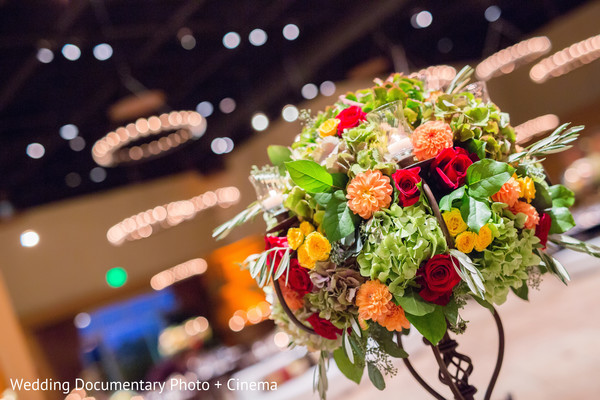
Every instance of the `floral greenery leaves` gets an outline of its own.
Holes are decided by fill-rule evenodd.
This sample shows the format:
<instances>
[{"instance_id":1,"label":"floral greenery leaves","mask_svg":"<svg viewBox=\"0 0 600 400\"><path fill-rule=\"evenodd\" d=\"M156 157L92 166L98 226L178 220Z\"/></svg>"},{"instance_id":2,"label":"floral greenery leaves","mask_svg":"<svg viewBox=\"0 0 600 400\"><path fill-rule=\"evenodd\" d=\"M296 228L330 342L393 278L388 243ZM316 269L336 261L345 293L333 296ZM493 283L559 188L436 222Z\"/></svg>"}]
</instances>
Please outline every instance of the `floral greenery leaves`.
<instances>
[{"instance_id":1,"label":"floral greenery leaves","mask_svg":"<svg viewBox=\"0 0 600 400\"><path fill-rule=\"evenodd\" d=\"M337 190L331 197L327 203L323 223L323 228L329 241L334 242L342 239L354 232L359 221L359 217L356 215L349 209L345 195L342 190Z\"/></svg>"},{"instance_id":2,"label":"floral greenery leaves","mask_svg":"<svg viewBox=\"0 0 600 400\"><path fill-rule=\"evenodd\" d=\"M573 146L570 144L578 138L579 134L578 132L584 129L584 126L575 126L568 129L569 123L565 123L556 129L555 131L545 138L527 147L524 151L513 154L509 156L508 161L511 163L526 158L530 158L541 157L546 155L560 152L568 149Z\"/></svg>"},{"instance_id":3,"label":"floral greenery leaves","mask_svg":"<svg viewBox=\"0 0 600 400\"><path fill-rule=\"evenodd\" d=\"M267 147L267 153L272 165L278 167L281 174L285 174L285 168L284 163L290 161L291 161L291 151L288 147L279 145L271 145Z\"/></svg>"},{"instance_id":4,"label":"floral greenery leaves","mask_svg":"<svg viewBox=\"0 0 600 400\"><path fill-rule=\"evenodd\" d=\"M477 232L488 222L492 215L490 204L489 197L498 192L503 185L508 181L514 172L514 168L507 164L490 159L484 159L470 165L467 172L466 186L457 189L440 200L440 209L443 211L448 211L452 208L454 203L457 203L463 218L471 230Z\"/></svg>"},{"instance_id":5,"label":"floral greenery leaves","mask_svg":"<svg viewBox=\"0 0 600 400\"><path fill-rule=\"evenodd\" d=\"M344 174L330 174L324 167L313 161L307 160L287 161L284 164L292 180L296 185L310 193L330 192L339 189L344 189L348 177Z\"/></svg>"},{"instance_id":6,"label":"floral greenery leaves","mask_svg":"<svg viewBox=\"0 0 600 400\"><path fill-rule=\"evenodd\" d=\"M251 220L263 211L262 207L257 201L251 203L247 208L238 214L232 219L219 226L213 230L212 237L220 240L226 237L234 228L243 224Z\"/></svg>"},{"instance_id":7,"label":"floral greenery leaves","mask_svg":"<svg viewBox=\"0 0 600 400\"><path fill-rule=\"evenodd\" d=\"M442 339L446 331L447 326L446 322L446 318L442 307L436 305L433 312L420 316L413 315L409 313L405 313L407 319L428 341L435 345Z\"/></svg>"},{"instance_id":8,"label":"floral greenery leaves","mask_svg":"<svg viewBox=\"0 0 600 400\"><path fill-rule=\"evenodd\" d=\"M410 293L406 292L403 296L394 296L394 298L403 309L404 309L405 313L409 313L415 316L421 316L425 315L434 311L435 305L431 303L424 301L421 297L414 293Z\"/></svg>"}]
</instances>

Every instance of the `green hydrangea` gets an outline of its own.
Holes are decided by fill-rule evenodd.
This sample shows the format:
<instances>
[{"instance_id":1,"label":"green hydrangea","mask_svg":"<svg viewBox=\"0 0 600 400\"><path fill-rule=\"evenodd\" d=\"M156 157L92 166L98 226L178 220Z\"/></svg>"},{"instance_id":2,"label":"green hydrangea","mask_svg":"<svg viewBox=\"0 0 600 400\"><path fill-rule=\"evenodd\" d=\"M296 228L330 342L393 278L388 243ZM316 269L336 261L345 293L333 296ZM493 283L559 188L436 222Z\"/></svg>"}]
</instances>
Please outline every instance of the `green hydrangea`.
<instances>
[{"instance_id":1,"label":"green hydrangea","mask_svg":"<svg viewBox=\"0 0 600 400\"><path fill-rule=\"evenodd\" d=\"M362 275L371 279L377 279L388 285L391 292L396 295L402 296L407 285L413 279L421 263L436 254L444 253L448 248L442 231L435 217L420 203L404 208L394 204L389 210L385 209L375 213L373 218L364 227L365 244L362 252L357 259Z\"/></svg>"},{"instance_id":2,"label":"green hydrangea","mask_svg":"<svg viewBox=\"0 0 600 400\"><path fill-rule=\"evenodd\" d=\"M474 259L479 268L484 279L485 293L486 300L499 305L505 302L511 286L517 290L528 278L528 267L541 264L541 260L533 251L539 243L539 239L535 235L535 231L527 229L521 230L516 228L521 222L507 217L503 217L494 222L490 223L497 236L489 247L483 251L482 256Z\"/></svg>"}]
</instances>

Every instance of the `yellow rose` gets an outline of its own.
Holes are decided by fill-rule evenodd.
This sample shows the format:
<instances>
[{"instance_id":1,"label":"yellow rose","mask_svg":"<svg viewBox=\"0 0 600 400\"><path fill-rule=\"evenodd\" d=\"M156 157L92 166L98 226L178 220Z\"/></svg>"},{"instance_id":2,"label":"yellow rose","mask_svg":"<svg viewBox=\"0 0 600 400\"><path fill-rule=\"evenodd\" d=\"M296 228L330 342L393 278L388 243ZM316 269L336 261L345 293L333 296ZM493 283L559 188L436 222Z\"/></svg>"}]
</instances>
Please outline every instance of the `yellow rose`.
<instances>
[{"instance_id":1,"label":"yellow rose","mask_svg":"<svg viewBox=\"0 0 600 400\"><path fill-rule=\"evenodd\" d=\"M299 228L304 235L307 236L316 229L314 227L311 223L307 222L309 221L304 221L300 224Z\"/></svg>"},{"instance_id":2,"label":"yellow rose","mask_svg":"<svg viewBox=\"0 0 600 400\"><path fill-rule=\"evenodd\" d=\"M305 235L304 234L301 229L297 228L292 228L288 230L287 237L288 245L294 250L298 249L299 246L303 243Z\"/></svg>"},{"instance_id":3,"label":"yellow rose","mask_svg":"<svg viewBox=\"0 0 600 400\"><path fill-rule=\"evenodd\" d=\"M480 229L474 246L475 250L481 252L490 245L493 240L493 234L489 226L486 224Z\"/></svg>"},{"instance_id":4,"label":"yellow rose","mask_svg":"<svg viewBox=\"0 0 600 400\"><path fill-rule=\"evenodd\" d=\"M310 258L308 254L307 249L306 243L303 243L297 250L298 261L301 266L308 269L313 269L315 266L316 261L314 259Z\"/></svg>"},{"instance_id":5,"label":"yellow rose","mask_svg":"<svg viewBox=\"0 0 600 400\"><path fill-rule=\"evenodd\" d=\"M340 122L338 119L332 118L325 121L319 126L318 131L321 137L334 136L337 132L337 128Z\"/></svg>"},{"instance_id":6,"label":"yellow rose","mask_svg":"<svg viewBox=\"0 0 600 400\"><path fill-rule=\"evenodd\" d=\"M455 244L457 249L462 252L466 254L470 253L473 249L478 237L477 233L466 231L460 234L456 237Z\"/></svg>"},{"instance_id":7,"label":"yellow rose","mask_svg":"<svg viewBox=\"0 0 600 400\"><path fill-rule=\"evenodd\" d=\"M454 237L463 232L467 229L467 226L463 219L461 214L459 210L454 208L450 211L443 213L443 218L445 222L449 232L452 237Z\"/></svg>"},{"instance_id":8,"label":"yellow rose","mask_svg":"<svg viewBox=\"0 0 600 400\"><path fill-rule=\"evenodd\" d=\"M516 180L519 184L521 189L521 195L529 204L535 197L536 191L533 179L529 177L519 178Z\"/></svg>"},{"instance_id":9,"label":"yellow rose","mask_svg":"<svg viewBox=\"0 0 600 400\"><path fill-rule=\"evenodd\" d=\"M325 261L328 259L331 249L331 245L327 239L321 233L317 232L312 232L306 237L305 242L306 247L308 256L312 259L316 261Z\"/></svg>"}]
</instances>

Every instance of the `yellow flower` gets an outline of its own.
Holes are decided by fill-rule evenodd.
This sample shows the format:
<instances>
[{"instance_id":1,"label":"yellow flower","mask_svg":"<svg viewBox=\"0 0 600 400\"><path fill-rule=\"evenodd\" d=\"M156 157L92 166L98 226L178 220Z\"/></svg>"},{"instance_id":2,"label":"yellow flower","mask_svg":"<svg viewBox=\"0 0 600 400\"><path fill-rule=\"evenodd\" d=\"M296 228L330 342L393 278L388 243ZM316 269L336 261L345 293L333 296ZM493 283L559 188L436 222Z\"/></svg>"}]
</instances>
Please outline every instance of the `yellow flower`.
<instances>
[{"instance_id":1,"label":"yellow flower","mask_svg":"<svg viewBox=\"0 0 600 400\"><path fill-rule=\"evenodd\" d=\"M454 208L450 211L443 213L443 218L445 222L449 232L453 238L454 237L463 232L467 229L467 224L465 223L459 210Z\"/></svg>"},{"instance_id":2,"label":"yellow flower","mask_svg":"<svg viewBox=\"0 0 600 400\"><path fill-rule=\"evenodd\" d=\"M457 236L455 244L457 249L462 252L466 254L470 253L473 249L478 237L477 233L466 231Z\"/></svg>"},{"instance_id":3,"label":"yellow flower","mask_svg":"<svg viewBox=\"0 0 600 400\"><path fill-rule=\"evenodd\" d=\"M317 232L312 232L306 237L305 242L307 253L310 258L316 261L325 261L328 259L331 249L331 245L327 239L321 233Z\"/></svg>"},{"instance_id":4,"label":"yellow flower","mask_svg":"<svg viewBox=\"0 0 600 400\"><path fill-rule=\"evenodd\" d=\"M486 223L480 230L477 236L477 239L474 246L475 250L481 252L490 245L493 240L493 234L489 226Z\"/></svg>"},{"instance_id":5,"label":"yellow flower","mask_svg":"<svg viewBox=\"0 0 600 400\"><path fill-rule=\"evenodd\" d=\"M313 269L315 266L316 261L310 257L309 256L307 250L306 242L300 246L297 250L298 261L301 266L308 269Z\"/></svg>"},{"instance_id":6,"label":"yellow flower","mask_svg":"<svg viewBox=\"0 0 600 400\"><path fill-rule=\"evenodd\" d=\"M300 228L292 228L288 230L287 237L288 245L294 250L298 249L299 246L303 243L305 235L304 234Z\"/></svg>"},{"instance_id":7,"label":"yellow flower","mask_svg":"<svg viewBox=\"0 0 600 400\"><path fill-rule=\"evenodd\" d=\"M332 118L325 121L319 126L318 131L321 137L334 136L337 132L337 128L340 122L340 120L333 118Z\"/></svg>"},{"instance_id":8,"label":"yellow flower","mask_svg":"<svg viewBox=\"0 0 600 400\"><path fill-rule=\"evenodd\" d=\"M314 226L310 223L308 221L304 221L300 224L299 228L303 234L303 235L307 236L312 232L315 230Z\"/></svg>"},{"instance_id":9,"label":"yellow flower","mask_svg":"<svg viewBox=\"0 0 600 400\"><path fill-rule=\"evenodd\" d=\"M517 178L517 182L519 183L521 190L521 195L529 204L535 197L536 191L533 179L529 177L523 178Z\"/></svg>"}]
</instances>

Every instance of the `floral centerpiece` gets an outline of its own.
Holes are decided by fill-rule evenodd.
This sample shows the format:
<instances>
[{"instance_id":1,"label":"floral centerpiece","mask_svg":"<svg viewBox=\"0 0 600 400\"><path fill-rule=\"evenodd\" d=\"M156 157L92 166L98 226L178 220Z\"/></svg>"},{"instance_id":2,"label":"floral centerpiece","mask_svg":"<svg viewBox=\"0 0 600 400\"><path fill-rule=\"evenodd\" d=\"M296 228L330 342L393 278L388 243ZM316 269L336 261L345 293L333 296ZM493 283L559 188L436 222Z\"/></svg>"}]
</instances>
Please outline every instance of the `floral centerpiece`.
<instances>
[{"instance_id":1,"label":"floral centerpiece","mask_svg":"<svg viewBox=\"0 0 600 400\"><path fill-rule=\"evenodd\" d=\"M274 284L285 304L273 300L272 317L278 326L289 334L293 343L321 351L317 387L323 398L327 387L325 365L331 354L342 372L349 378L359 383L365 369L374 385L380 389L386 386L382 375L395 373L390 357L408 357L394 339L394 334L405 334L414 328L435 346L449 330L459 333L467 327L459 312L470 298L485 306L503 304L511 291L527 300L528 287L537 287L543 274L553 274L566 283L570 278L562 265L545 251L548 241L597 256L600 250L563 234L575 225L568 208L574 204L574 194L562 185L550 185L540 161L544 155L567 149L583 127L561 126L548 137L525 148L517 147L509 116L486 98L479 83L468 85L471 69L467 67L445 88L429 87L426 78L394 74L369 88L341 96L338 102L313 116L304 113L304 128L290 147L270 146L268 150L272 165L253 169L251 174L259 199L240 214L214 231L214 237L223 237L234 227L264 211L269 229L264 252L247 258L245 266L267 292Z\"/></svg>"}]
</instances>

